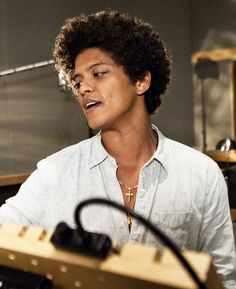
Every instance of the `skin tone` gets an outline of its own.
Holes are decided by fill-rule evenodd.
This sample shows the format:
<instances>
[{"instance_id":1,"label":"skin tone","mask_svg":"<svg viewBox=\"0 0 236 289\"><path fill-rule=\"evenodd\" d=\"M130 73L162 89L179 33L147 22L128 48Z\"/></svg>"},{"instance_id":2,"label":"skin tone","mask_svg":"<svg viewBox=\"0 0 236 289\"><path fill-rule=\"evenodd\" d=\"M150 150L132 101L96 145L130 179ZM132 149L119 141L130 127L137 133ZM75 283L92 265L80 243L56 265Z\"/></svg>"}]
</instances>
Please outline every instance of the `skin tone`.
<instances>
[{"instance_id":1,"label":"skin tone","mask_svg":"<svg viewBox=\"0 0 236 289\"><path fill-rule=\"evenodd\" d=\"M117 172L117 178L125 184L132 188L138 184L139 174L140 170L143 166L151 157L156 149L157 143L157 139L152 130L149 117L144 100L144 95L150 85L151 79L151 75L148 71L144 78L133 84L124 71L123 67L117 64L108 53L104 52L97 48L89 48L78 55L75 61L74 85L74 93L83 110L89 125L92 129L99 128L101 132L102 141L103 145L109 154L116 159L118 167ZM128 201L127 192L127 188L121 184L124 201L126 206L131 208L134 206L135 196L137 189L131 190L134 194L132 201Z\"/></svg>"}]
</instances>

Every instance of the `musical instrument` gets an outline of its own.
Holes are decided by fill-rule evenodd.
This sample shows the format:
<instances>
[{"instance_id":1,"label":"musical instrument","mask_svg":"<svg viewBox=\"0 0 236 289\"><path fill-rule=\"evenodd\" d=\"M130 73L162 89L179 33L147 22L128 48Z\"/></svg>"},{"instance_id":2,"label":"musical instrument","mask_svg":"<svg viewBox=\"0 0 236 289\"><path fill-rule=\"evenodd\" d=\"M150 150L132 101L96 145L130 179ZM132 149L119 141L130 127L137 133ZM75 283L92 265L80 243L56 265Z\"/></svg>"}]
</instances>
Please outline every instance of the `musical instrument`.
<instances>
[{"instance_id":1,"label":"musical instrument","mask_svg":"<svg viewBox=\"0 0 236 289\"><path fill-rule=\"evenodd\" d=\"M185 289L195 289L196 286L188 274L173 254L167 248L162 254L154 247L138 244L128 244L123 246L119 253L110 253L106 259L102 259L88 256L56 247L50 241L53 231L46 231L39 227L30 227L26 228L16 224L2 224L0 227L0 264L5 266L39 274L48 277L53 283L53 288L68 289L139 289L143 288L154 289L175 289L180 288ZM220 281L213 267L211 258L208 254L187 251L183 254L209 289L223 289Z\"/></svg>"}]
</instances>

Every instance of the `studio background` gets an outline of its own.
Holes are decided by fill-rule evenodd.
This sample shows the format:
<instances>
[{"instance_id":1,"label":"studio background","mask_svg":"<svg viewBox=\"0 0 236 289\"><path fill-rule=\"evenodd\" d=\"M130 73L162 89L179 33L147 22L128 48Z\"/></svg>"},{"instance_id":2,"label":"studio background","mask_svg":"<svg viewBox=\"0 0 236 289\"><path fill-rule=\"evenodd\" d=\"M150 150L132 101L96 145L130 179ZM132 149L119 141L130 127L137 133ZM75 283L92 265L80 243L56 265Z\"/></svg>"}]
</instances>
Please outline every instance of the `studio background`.
<instances>
[{"instance_id":1,"label":"studio background","mask_svg":"<svg viewBox=\"0 0 236 289\"><path fill-rule=\"evenodd\" d=\"M64 20L69 17L75 16L81 13L88 13L107 8L115 9L144 19L152 24L171 51L173 58L171 85L163 98L163 102L158 112L152 120L166 136L191 146L198 144L201 133L200 122L195 120L194 107L198 90L193 84L193 68L191 62L191 55L196 51L236 46L236 1L230 0L201 1L179 0L150 0L146 1L136 0L90 0L86 1L80 0L20 0L0 0L0 71L46 60L51 59L54 40ZM0 175L30 172L36 168L36 163L41 159L67 146L78 142L88 137L88 128L82 112L71 93L62 91L58 84L58 79L53 67L49 66L0 78Z\"/></svg>"}]
</instances>

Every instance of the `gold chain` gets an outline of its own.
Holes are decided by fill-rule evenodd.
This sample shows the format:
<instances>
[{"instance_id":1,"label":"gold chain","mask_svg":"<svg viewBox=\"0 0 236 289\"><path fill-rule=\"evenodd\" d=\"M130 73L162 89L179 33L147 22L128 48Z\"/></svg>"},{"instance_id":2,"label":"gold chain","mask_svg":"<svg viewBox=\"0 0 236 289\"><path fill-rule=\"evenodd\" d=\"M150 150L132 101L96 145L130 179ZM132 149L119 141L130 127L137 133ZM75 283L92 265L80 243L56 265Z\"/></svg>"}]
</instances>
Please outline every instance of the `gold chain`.
<instances>
[{"instance_id":1,"label":"gold chain","mask_svg":"<svg viewBox=\"0 0 236 289\"><path fill-rule=\"evenodd\" d=\"M137 188L138 186L138 184L136 185L132 188L128 186L119 180L118 179L119 184L127 188L128 190L129 191L125 194L128 198L128 202L132 201L131 200L131 197L134 196L133 192L131 191Z\"/></svg>"},{"instance_id":2,"label":"gold chain","mask_svg":"<svg viewBox=\"0 0 236 289\"><path fill-rule=\"evenodd\" d=\"M118 179L119 184L127 188L125 189L128 189L128 192L124 195L128 197L128 202L132 201L131 200L131 197L135 196L134 195L132 191L138 187L138 184L136 185L132 188L128 186L119 180ZM127 220L129 232L130 232L132 224L132 219L133 219L131 215L128 212L127 216Z\"/></svg>"}]
</instances>

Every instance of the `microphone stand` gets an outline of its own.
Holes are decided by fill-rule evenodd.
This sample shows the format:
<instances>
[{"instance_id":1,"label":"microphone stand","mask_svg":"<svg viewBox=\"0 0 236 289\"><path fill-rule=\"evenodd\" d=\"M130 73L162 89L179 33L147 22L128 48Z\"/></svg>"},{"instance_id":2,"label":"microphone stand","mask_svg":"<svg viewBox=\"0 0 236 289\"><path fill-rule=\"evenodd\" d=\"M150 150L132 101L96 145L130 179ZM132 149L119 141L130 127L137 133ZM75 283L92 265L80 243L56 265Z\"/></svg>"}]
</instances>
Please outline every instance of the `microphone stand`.
<instances>
[{"instance_id":1,"label":"microphone stand","mask_svg":"<svg viewBox=\"0 0 236 289\"><path fill-rule=\"evenodd\" d=\"M17 73L30 70L37 68L46 66L51 65L55 62L52 59L44 61L40 62L39 62L32 64L27 65L18 67L16 68L9 69L1 71L0 72L0 77L1 77L14 74Z\"/></svg>"}]
</instances>

